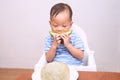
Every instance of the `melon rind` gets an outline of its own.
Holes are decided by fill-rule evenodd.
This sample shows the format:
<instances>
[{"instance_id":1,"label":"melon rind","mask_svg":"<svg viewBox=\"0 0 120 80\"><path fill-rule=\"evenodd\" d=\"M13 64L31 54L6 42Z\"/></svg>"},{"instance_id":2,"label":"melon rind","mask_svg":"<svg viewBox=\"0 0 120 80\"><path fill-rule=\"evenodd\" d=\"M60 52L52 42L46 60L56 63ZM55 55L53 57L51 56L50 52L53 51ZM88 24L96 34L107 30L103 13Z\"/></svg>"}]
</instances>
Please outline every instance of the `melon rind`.
<instances>
[{"instance_id":1,"label":"melon rind","mask_svg":"<svg viewBox=\"0 0 120 80\"><path fill-rule=\"evenodd\" d=\"M55 35L60 33L56 33L52 31L48 32L52 35ZM72 31L70 30L64 33L61 34L71 34Z\"/></svg>"}]
</instances>

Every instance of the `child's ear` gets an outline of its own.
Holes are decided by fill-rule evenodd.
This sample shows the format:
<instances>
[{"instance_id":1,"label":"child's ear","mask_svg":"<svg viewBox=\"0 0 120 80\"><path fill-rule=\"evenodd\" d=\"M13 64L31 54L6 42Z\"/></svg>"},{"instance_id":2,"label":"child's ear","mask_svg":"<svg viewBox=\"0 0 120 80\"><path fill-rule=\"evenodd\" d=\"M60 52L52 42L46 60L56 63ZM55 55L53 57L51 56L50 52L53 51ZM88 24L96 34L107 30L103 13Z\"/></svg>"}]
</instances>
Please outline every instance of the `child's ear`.
<instances>
[{"instance_id":1,"label":"child's ear","mask_svg":"<svg viewBox=\"0 0 120 80\"><path fill-rule=\"evenodd\" d=\"M49 22L50 26L51 24L51 19Z\"/></svg>"},{"instance_id":2,"label":"child's ear","mask_svg":"<svg viewBox=\"0 0 120 80\"><path fill-rule=\"evenodd\" d=\"M72 20L70 23L70 26L72 26L73 22Z\"/></svg>"}]
</instances>

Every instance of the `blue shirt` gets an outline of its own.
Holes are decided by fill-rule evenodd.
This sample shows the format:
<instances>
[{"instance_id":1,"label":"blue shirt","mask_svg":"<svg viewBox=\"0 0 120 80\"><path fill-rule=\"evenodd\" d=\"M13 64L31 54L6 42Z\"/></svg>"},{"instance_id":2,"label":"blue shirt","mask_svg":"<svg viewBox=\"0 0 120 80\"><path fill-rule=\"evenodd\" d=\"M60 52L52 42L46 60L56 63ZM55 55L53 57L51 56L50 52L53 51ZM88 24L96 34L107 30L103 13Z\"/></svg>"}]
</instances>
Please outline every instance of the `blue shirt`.
<instances>
[{"instance_id":1,"label":"blue shirt","mask_svg":"<svg viewBox=\"0 0 120 80\"><path fill-rule=\"evenodd\" d=\"M75 57L71 55L71 54L68 50L64 45L65 44L60 44L57 48L55 57L54 57L53 61L60 62L64 63L68 65L83 65L83 61L81 60L76 59ZM79 35L72 31L71 36L70 43L76 48L81 49L79 50L84 50L84 44ZM53 42L53 37L50 35L46 37L45 42L45 47L44 52L46 53L50 48Z\"/></svg>"}]
</instances>

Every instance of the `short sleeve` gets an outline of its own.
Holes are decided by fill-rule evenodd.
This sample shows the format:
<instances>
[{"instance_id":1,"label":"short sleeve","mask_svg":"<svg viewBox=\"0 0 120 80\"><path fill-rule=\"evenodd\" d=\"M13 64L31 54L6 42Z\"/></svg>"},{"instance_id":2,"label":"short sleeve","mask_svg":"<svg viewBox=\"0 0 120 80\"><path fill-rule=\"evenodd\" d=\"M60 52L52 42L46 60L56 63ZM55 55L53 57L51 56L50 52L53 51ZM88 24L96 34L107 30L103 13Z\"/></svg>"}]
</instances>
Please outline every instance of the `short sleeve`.
<instances>
[{"instance_id":1,"label":"short sleeve","mask_svg":"<svg viewBox=\"0 0 120 80\"><path fill-rule=\"evenodd\" d=\"M77 48L81 50L84 50L84 43L78 34L73 32L71 39L72 45Z\"/></svg>"},{"instance_id":2,"label":"short sleeve","mask_svg":"<svg viewBox=\"0 0 120 80\"><path fill-rule=\"evenodd\" d=\"M47 50L49 50L51 46L53 41L53 37L49 35L49 37L48 35L45 39L44 51L45 53L49 51Z\"/></svg>"}]
</instances>

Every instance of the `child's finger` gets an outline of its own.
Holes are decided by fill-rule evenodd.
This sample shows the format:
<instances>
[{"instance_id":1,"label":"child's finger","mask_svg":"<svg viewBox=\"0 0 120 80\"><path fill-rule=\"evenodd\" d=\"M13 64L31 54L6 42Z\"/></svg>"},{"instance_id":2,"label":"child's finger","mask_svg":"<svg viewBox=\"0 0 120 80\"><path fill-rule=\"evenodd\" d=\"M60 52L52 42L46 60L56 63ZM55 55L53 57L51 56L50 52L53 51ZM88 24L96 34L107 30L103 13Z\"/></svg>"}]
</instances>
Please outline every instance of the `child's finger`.
<instances>
[{"instance_id":1,"label":"child's finger","mask_svg":"<svg viewBox=\"0 0 120 80\"><path fill-rule=\"evenodd\" d=\"M57 41L61 39L61 37L56 37Z\"/></svg>"},{"instance_id":2,"label":"child's finger","mask_svg":"<svg viewBox=\"0 0 120 80\"><path fill-rule=\"evenodd\" d=\"M68 37L68 35L66 34L62 34L61 36L63 39Z\"/></svg>"},{"instance_id":3,"label":"child's finger","mask_svg":"<svg viewBox=\"0 0 120 80\"><path fill-rule=\"evenodd\" d=\"M60 44L61 42L61 40L58 40L57 43Z\"/></svg>"}]
</instances>

